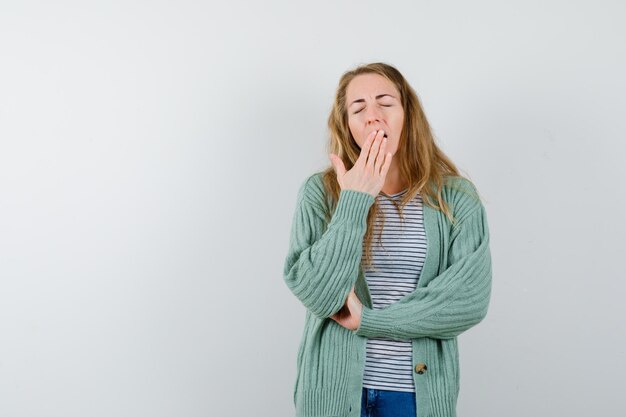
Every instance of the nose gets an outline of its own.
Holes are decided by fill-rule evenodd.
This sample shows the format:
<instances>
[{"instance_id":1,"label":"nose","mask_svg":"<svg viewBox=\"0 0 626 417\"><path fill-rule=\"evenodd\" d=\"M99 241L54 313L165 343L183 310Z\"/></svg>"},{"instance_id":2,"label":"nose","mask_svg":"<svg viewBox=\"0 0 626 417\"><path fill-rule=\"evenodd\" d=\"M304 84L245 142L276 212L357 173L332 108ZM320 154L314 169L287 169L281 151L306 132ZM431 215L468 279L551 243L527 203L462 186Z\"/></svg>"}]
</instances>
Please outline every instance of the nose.
<instances>
[{"instance_id":1,"label":"nose","mask_svg":"<svg viewBox=\"0 0 626 417\"><path fill-rule=\"evenodd\" d=\"M366 110L366 118L368 125L371 125L381 121L382 120L382 116L379 109L375 106L369 106Z\"/></svg>"}]
</instances>

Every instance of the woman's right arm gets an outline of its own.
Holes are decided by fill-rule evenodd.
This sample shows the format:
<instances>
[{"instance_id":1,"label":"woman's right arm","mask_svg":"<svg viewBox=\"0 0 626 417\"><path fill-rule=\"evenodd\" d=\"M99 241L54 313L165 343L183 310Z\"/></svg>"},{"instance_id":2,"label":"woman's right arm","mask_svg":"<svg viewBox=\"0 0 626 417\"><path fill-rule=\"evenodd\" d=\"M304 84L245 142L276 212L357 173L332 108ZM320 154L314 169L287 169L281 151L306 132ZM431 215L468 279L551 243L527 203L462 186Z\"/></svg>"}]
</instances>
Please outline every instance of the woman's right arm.
<instances>
[{"instance_id":1,"label":"woman's right arm","mask_svg":"<svg viewBox=\"0 0 626 417\"><path fill-rule=\"evenodd\" d=\"M284 266L284 280L289 288L308 310L321 319L330 317L341 309L358 276L362 253L363 238L367 228L367 217L369 210L375 199L370 193L353 190L341 190L336 208L326 230L324 228L326 223L322 204L319 200L320 190L315 188L313 176L310 176L299 189L290 237L288 252Z\"/></svg>"}]
</instances>

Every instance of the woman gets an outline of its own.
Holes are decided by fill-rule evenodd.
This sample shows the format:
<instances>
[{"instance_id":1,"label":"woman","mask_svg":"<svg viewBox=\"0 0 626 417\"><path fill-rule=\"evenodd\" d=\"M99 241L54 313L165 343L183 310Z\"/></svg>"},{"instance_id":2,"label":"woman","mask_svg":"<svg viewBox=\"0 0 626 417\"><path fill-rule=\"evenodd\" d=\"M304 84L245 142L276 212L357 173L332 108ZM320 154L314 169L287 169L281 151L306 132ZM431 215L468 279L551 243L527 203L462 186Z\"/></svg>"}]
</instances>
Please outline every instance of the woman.
<instances>
[{"instance_id":1,"label":"woman","mask_svg":"<svg viewBox=\"0 0 626 417\"><path fill-rule=\"evenodd\" d=\"M491 290L491 261L486 213L474 185L460 174L454 164L437 146L416 94L397 69L384 63L371 63L347 72L341 77L328 121L332 167L309 176L299 189L284 272L284 280L291 291L306 307L305 325L297 356L297 374L294 389L296 416L442 416L455 416L460 382L457 336L480 322L487 313Z\"/></svg>"}]
</instances>

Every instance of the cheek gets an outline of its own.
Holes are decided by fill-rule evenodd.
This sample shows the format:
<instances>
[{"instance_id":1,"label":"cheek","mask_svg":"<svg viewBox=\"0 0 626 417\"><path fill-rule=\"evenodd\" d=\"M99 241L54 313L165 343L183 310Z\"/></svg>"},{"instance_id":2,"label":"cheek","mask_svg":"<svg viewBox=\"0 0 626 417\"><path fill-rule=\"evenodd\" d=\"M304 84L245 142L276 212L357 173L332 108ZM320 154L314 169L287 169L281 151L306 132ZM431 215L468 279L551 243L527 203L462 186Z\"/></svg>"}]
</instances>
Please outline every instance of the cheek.
<instances>
[{"instance_id":1,"label":"cheek","mask_svg":"<svg viewBox=\"0 0 626 417\"><path fill-rule=\"evenodd\" d=\"M364 141L360 136L356 135L353 134L354 139L359 148L362 148Z\"/></svg>"},{"instance_id":2,"label":"cheek","mask_svg":"<svg viewBox=\"0 0 626 417\"><path fill-rule=\"evenodd\" d=\"M356 131L356 124L357 124L355 119L353 118L355 117L350 117L348 121L348 125L352 133Z\"/></svg>"},{"instance_id":3,"label":"cheek","mask_svg":"<svg viewBox=\"0 0 626 417\"><path fill-rule=\"evenodd\" d=\"M398 133L400 132L403 126L404 120L404 115L401 114L396 116L394 121L394 125Z\"/></svg>"},{"instance_id":4,"label":"cheek","mask_svg":"<svg viewBox=\"0 0 626 417\"><path fill-rule=\"evenodd\" d=\"M351 133L354 139L360 147L361 145L362 140L360 136L360 132L355 127L351 121L352 120L349 120L348 125Z\"/></svg>"}]
</instances>

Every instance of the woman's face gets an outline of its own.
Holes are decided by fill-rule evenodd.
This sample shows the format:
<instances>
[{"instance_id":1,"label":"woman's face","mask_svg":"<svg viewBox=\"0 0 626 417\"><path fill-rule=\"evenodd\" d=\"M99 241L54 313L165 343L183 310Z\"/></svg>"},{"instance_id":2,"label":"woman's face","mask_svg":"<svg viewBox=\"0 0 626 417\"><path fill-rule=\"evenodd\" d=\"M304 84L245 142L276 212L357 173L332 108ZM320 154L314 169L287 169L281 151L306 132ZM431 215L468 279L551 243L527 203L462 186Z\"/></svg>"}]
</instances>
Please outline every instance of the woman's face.
<instances>
[{"instance_id":1,"label":"woman's face","mask_svg":"<svg viewBox=\"0 0 626 417\"><path fill-rule=\"evenodd\" d=\"M352 79L346 89L346 102L349 128L360 149L371 131L382 129L388 137L386 151L394 155L397 151L404 120L404 115L399 92L393 83L379 74L368 73L359 75Z\"/></svg>"}]
</instances>

